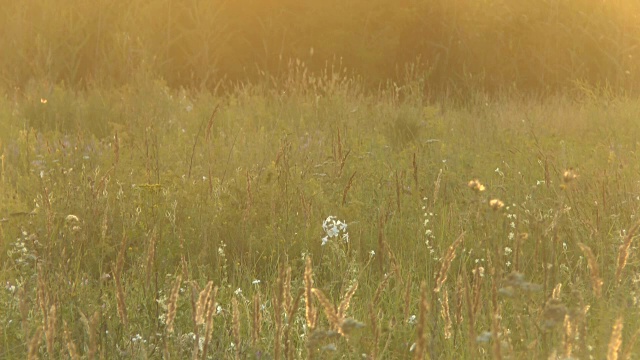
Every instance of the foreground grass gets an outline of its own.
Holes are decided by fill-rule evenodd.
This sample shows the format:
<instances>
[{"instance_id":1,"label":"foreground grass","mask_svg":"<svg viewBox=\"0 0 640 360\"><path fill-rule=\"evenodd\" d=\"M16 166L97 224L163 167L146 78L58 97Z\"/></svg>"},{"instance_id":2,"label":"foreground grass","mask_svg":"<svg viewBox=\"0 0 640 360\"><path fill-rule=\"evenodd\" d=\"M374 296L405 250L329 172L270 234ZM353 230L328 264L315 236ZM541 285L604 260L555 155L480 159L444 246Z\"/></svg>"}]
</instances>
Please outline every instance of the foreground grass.
<instances>
[{"instance_id":1,"label":"foreground grass","mask_svg":"<svg viewBox=\"0 0 640 360\"><path fill-rule=\"evenodd\" d=\"M160 83L147 81L134 88L76 94L62 88L32 88L0 100L2 155L0 222L2 272L0 358L264 358L439 358L443 359L510 358L634 358L639 327L637 230L640 193L638 149L640 102L620 99L523 101L510 99L492 101L479 97L464 104L444 102L427 104L409 88L365 96L346 83L311 91L304 87L275 91L249 86L224 97L170 91Z\"/></svg>"}]
</instances>

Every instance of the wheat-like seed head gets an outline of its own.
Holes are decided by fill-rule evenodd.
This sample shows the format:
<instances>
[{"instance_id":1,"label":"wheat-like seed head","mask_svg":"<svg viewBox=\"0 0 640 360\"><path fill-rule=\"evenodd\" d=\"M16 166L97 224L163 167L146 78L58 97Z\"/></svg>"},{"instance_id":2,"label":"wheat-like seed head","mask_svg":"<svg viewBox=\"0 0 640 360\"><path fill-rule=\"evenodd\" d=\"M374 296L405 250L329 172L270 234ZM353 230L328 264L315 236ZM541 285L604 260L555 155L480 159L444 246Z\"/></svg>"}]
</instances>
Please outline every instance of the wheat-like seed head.
<instances>
[{"instance_id":1,"label":"wheat-like seed head","mask_svg":"<svg viewBox=\"0 0 640 360\"><path fill-rule=\"evenodd\" d=\"M572 354L573 346L573 340L575 336L574 333L574 326L569 315L570 314L565 314L563 324L564 332L563 341L564 359L570 359Z\"/></svg>"},{"instance_id":2,"label":"wheat-like seed head","mask_svg":"<svg viewBox=\"0 0 640 360\"><path fill-rule=\"evenodd\" d=\"M433 206L434 204L434 207L437 201L440 188L443 171L444 170L440 169L437 177L435 182L434 183Z\"/></svg>"},{"instance_id":3,"label":"wheat-like seed head","mask_svg":"<svg viewBox=\"0 0 640 360\"><path fill-rule=\"evenodd\" d=\"M49 309L47 316L47 321L45 324L45 335L47 351L50 355L54 354L54 343L56 331L57 313L57 308L54 303Z\"/></svg>"},{"instance_id":4,"label":"wheat-like seed head","mask_svg":"<svg viewBox=\"0 0 640 360\"><path fill-rule=\"evenodd\" d=\"M305 302L305 315L308 328L312 330L315 329L316 321L314 317L314 311L312 301L313 275L312 263L310 257L306 257L305 264L304 280L305 290L304 294Z\"/></svg>"},{"instance_id":5,"label":"wheat-like seed head","mask_svg":"<svg viewBox=\"0 0 640 360\"><path fill-rule=\"evenodd\" d=\"M616 320L612 328L610 340L608 345L607 360L617 360L619 351L622 344L623 317L619 316Z\"/></svg>"},{"instance_id":6,"label":"wheat-like seed head","mask_svg":"<svg viewBox=\"0 0 640 360\"><path fill-rule=\"evenodd\" d=\"M182 277L181 275L177 275L176 279L172 288L167 306L167 313L166 324L168 333L172 333L174 330L174 322L176 314L178 297L179 297L179 291L181 283Z\"/></svg>"},{"instance_id":7,"label":"wheat-like seed head","mask_svg":"<svg viewBox=\"0 0 640 360\"><path fill-rule=\"evenodd\" d=\"M43 330L42 327L38 327L35 334L33 336L29 342L27 357L28 360L37 360L38 358L38 348L40 344L42 337Z\"/></svg>"},{"instance_id":8,"label":"wheat-like seed head","mask_svg":"<svg viewBox=\"0 0 640 360\"><path fill-rule=\"evenodd\" d=\"M558 283L554 288L552 292L552 299L559 300L561 295L562 285L562 283Z\"/></svg>"},{"instance_id":9,"label":"wheat-like seed head","mask_svg":"<svg viewBox=\"0 0 640 360\"><path fill-rule=\"evenodd\" d=\"M620 282L622 278L622 272L626 265L629 254L629 250L633 237L640 226L640 222L636 223L625 237L623 244L620 245L619 249L617 265L616 272L616 281Z\"/></svg>"},{"instance_id":10,"label":"wheat-like seed head","mask_svg":"<svg viewBox=\"0 0 640 360\"><path fill-rule=\"evenodd\" d=\"M452 327L452 323L450 315L449 297L446 287L442 293L442 300L441 315L443 319L444 323L444 339L450 339L452 335L451 331Z\"/></svg>"},{"instance_id":11,"label":"wheat-like seed head","mask_svg":"<svg viewBox=\"0 0 640 360\"><path fill-rule=\"evenodd\" d=\"M209 301L213 287L213 281L209 281L203 290L199 294L197 302L195 319L196 325L201 325L205 323L206 307L209 303Z\"/></svg>"},{"instance_id":12,"label":"wheat-like seed head","mask_svg":"<svg viewBox=\"0 0 640 360\"><path fill-rule=\"evenodd\" d=\"M218 289L217 285L213 290L211 296L208 297L206 308L205 340L204 341L202 354L207 354L208 347L213 331L213 318L215 313L216 303L215 301ZM194 358L197 357L198 348L194 346Z\"/></svg>"},{"instance_id":13,"label":"wheat-like seed head","mask_svg":"<svg viewBox=\"0 0 640 360\"><path fill-rule=\"evenodd\" d=\"M593 253L590 248L586 245L582 243L577 243L583 253L587 259L589 270L590 270L592 287L595 295L598 299L601 297L603 281L600 277L599 272L597 261Z\"/></svg>"},{"instance_id":14,"label":"wheat-like seed head","mask_svg":"<svg viewBox=\"0 0 640 360\"><path fill-rule=\"evenodd\" d=\"M373 307L377 306L381 296L389 281L391 276L387 274L386 274L384 278L381 282L377 288L372 300L372 304L375 306Z\"/></svg>"},{"instance_id":15,"label":"wheat-like seed head","mask_svg":"<svg viewBox=\"0 0 640 360\"><path fill-rule=\"evenodd\" d=\"M339 329L341 325L341 320L338 315L333 305L320 289L314 288L313 287L312 292L316 297L319 301L322 306L332 328L336 328Z\"/></svg>"},{"instance_id":16,"label":"wheat-like seed head","mask_svg":"<svg viewBox=\"0 0 640 360\"><path fill-rule=\"evenodd\" d=\"M340 319L344 319L347 311L350 305L351 300L356 291L358 287L358 283L356 281L350 288L345 295L344 299L343 299L338 308L338 312L337 314Z\"/></svg>"},{"instance_id":17,"label":"wheat-like seed head","mask_svg":"<svg viewBox=\"0 0 640 360\"><path fill-rule=\"evenodd\" d=\"M63 321L63 328L64 326L63 334L69 355L69 357L73 360L78 360L81 358L80 357L77 351L77 348L71 337L68 327L67 321Z\"/></svg>"},{"instance_id":18,"label":"wheat-like seed head","mask_svg":"<svg viewBox=\"0 0 640 360\"><path fill-rule=\"evenodd\" d=\"M456 256L456 249L462 242L464 238L465 232L463 231L460 235L449 247L443 259L442 265L437 277L436 283L436 287L433 289L436 293L440 292L442 286L446 280L448 275L448 271L452 262Z\"/></svg>"}]
</instances>

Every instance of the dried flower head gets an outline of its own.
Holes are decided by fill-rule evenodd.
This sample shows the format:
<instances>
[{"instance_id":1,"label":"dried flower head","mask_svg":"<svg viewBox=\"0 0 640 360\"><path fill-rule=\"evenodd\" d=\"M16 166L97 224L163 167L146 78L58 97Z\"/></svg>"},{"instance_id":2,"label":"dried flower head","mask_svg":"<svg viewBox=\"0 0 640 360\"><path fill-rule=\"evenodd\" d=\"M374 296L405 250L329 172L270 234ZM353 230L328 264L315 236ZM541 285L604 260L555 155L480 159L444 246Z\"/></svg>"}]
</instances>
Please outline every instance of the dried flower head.
<instances>
[{"instance_id":1,"label":"dried flower head","mask_svg":"<svg viewBox=\"0 0 640 360\"><path fill-rule=\"evenodd\" d=\"M578 176L574 169L572 168L568 168L563 174L563 182L565 183L569 183L577 178Z\"/></svg>"},{"instance_id":2,"label":"dried flower head","mask_svg":"<svg viewBox=\"0 0 640 360\"><path fill-rule=\"evenodd\" d=\"M489 207L490 205L491 209L495 211L499 210L504 207L504 203L501 200L497 199L491 199L489 202Z\"/></svg>"},{"instance_id":3,"label":"dried flower head","mask_svg":"<svg viewBox=\"0 0 640 360\"><path fill-rule=\"evenodd\" d=\"M486 188L483 184L482 185L478 179L474 179L470 181L469 180L468 187L471 188L473 191L478 192L482 192L486 190Z\"/></svg>"}]
</instances>

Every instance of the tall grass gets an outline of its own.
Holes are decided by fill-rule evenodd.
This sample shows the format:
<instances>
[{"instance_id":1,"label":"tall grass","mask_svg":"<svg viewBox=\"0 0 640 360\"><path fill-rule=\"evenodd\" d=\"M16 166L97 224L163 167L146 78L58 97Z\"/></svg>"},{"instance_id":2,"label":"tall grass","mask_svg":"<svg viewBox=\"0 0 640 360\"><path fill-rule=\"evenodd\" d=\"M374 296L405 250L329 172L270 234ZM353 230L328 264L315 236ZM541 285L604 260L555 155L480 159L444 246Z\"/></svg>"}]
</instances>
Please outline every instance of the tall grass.
<instances>
[{"instance_id":1,"label":"tall grass","mask_svg":"<svg viewBox=\"0 0 640 360\"><path fill-rule=\"evenodd\" d=\"M76 92L64 86L33 85L17 93L5 92L0 113L2 165L0 196L0 249L2 269L0 357L5 358L334 358L541 358L555 357L632 358L637 354L638 314L637 210L640 203L638 144L640 106L636 100L620 97L553 97L543 101L475 96L466 103L444 101L430 103L416 90L390 87L369 95L354 79L327 76L268 86L240 86L226 95L170 90L164 83L138 76L136 86Z\"/></svg>"}]
</instances>

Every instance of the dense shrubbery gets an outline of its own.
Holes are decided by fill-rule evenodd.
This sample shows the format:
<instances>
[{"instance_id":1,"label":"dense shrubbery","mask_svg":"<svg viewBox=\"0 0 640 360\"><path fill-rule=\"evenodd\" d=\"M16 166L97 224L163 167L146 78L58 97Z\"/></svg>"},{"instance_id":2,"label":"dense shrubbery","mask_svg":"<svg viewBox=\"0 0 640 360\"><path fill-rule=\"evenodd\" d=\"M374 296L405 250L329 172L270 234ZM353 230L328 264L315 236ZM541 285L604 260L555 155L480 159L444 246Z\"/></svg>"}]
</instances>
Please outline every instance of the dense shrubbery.
<instances>
[{"instance_id":1,"label":"dense shrubbery","mask_svg":"<svg viewBox=\"0 0 640 360\"><path fill-rule=\"evenodd\" d=\"M7 35L0 37L0 72L2 81L10 85L22 86L32 79L83 86L125 84L138 71L151 71L166 80L170 86L205 87L210 89L237 81L261 81L290 71L290 61L298 59L312 72L330 71L334 67L362 76L370 87L391 80L401 84L408 79L421 81L425 89L432 93L446 89L462 92L514 89L544 93L587 85L636 92L640 83L640 20L640 4L630 1L569 0L565 1L531 1L419 0L385 1L380 0L322 1L276 0L202 1L138 0L122 1L100 0L89 2L77 0L44 1L27 0L9 2L0 9L0 31Z\"/></svg>"}]
</instances>

